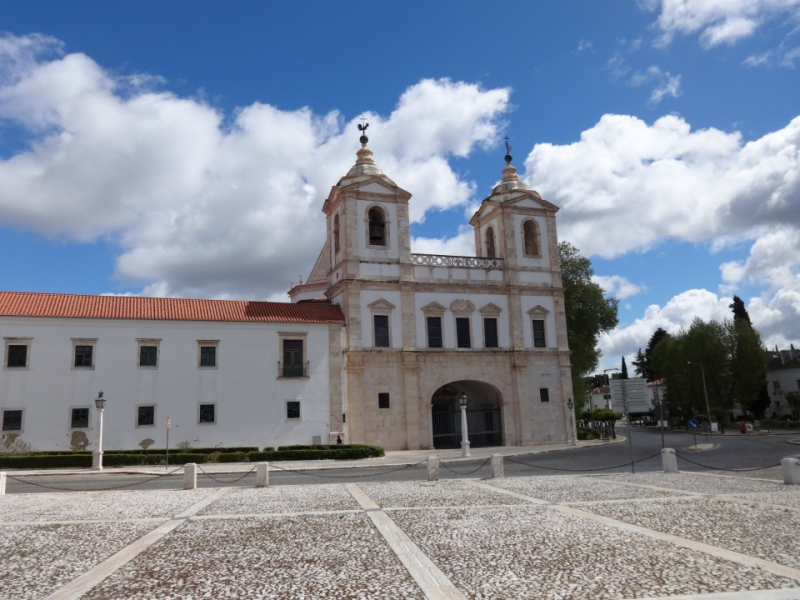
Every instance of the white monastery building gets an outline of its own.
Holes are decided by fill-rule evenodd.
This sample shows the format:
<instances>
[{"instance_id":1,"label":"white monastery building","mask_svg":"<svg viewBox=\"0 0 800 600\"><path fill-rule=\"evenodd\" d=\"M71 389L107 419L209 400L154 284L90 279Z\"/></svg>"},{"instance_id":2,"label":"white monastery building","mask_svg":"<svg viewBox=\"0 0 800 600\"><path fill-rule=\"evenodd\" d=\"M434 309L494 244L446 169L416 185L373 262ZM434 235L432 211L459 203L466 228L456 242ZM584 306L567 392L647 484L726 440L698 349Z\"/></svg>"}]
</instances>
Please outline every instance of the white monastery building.
<instances>
[{"instance_id":1,"label":"white monastery building","mask_svg":"<svg viewBox=\"0 0 800 600\"><path fill-rule=\"evenodd\" d=\"M171 419L171 444L185 440L195 446L268 446L337 442L374 444L392 450L458 447L460 440L459 394L467 393L468 432L472 446L562 443L575 440L569 355L555 221L557 208L519 180L508 153L502 179L472 218L477 256L461 257L410 253L409 193L396 185L374 162L364 134L354 167L333 187L321 207L327 218L326 242L307 282L290 289L291 303L0 292L0 330L4 343L3 367L0 373L0 406L4 442L20 438L39 450L94 449L98 415L93 402L99 390L105 391L104 449L164 447L167 417Z\"/></svg>"}]
</instances>

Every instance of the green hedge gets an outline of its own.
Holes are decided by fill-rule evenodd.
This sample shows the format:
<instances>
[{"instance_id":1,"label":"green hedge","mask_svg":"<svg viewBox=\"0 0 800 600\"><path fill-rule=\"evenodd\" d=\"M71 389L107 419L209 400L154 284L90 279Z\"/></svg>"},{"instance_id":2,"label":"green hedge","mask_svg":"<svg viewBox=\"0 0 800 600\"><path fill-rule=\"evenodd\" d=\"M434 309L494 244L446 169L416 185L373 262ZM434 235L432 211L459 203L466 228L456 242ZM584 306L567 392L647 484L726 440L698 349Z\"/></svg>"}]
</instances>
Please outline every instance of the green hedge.
<instances>
[{"instance_id":1,"label":"green hedge","mask_svg":"<svg viewBox=\"0 0 800 600\"><path fill-rule=\"evenodd\" d=\"M333 446L290 446L275 450L270 447L265 451L228 451L231 449L216 449L212 452L207 452L208 449L192 449L180 452L170 452L169 459L170 465L179 465L189 463L218 463L317 460L350 460L384 456L383 448L375 446L353 445L335 445ZM29 455L0 456L0 468L21 469L71 468L87 468L92 466L92 452L77 451L68 453L40 452ZM165 451L115 451L104 452L103 464L108 467L164 465Z\"/></svg>"},{"instance_id":2,"label":"green hedge","mask_svg":"<svg viewBox=\"0 0 800 600\"><path fill-rule=\"evenodd\" d=\"M768 419L764 419L760 421L760 430L769 429L800 429L800 421L780 420Z\"/></svg>"}]
</instances>

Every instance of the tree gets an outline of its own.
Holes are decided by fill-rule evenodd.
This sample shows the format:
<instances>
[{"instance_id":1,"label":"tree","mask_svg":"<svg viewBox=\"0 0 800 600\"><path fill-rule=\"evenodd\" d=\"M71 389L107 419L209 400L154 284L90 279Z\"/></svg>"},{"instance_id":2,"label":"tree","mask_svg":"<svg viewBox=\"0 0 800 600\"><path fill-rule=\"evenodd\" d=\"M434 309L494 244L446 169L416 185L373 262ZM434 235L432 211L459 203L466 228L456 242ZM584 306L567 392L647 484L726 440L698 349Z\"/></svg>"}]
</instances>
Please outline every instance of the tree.
<instances>
[{"instance_id":1,"label":"tree","mask_svg":"<svg viewBox=\"0 0 800 600\"><path fill-rule=\"evenodd\" d=\"M589 392L585 377L597 367L601 351L597 347L599 335L614 328L618 323L618 299L611 297L605 297L603 289L590 279L594 273L589 259L580 255L578 248L567 242L561 242L558 247L563 288L568 338L571 356L573 390L576 408L582 405Z\"/></svg>"},{"instance_id":2,"label":"tree","mask_svg":"<svg viewBox=\"0 0 800 600\"><path fill-rule=\"evenodd\" d=\"M745 307L744 303L738 296L734 295L733 301L728 307L732 309L734 317L734 322L745 322L751 325L750 317Z\"/></svg>"},{"instance_id":3,"label":"tree","mask_svg":"<svg viewBox=\"0 0 800 600\"><path fill-rule=\"evenodd\" d=\"M623 379L627 379L629 378L628 371L625 359L623 355L621 362L621 373L620 378Z\"/></svg>"},{"instance_id":4,"label":"tree","mask_svg":"<svg viewBox=\"0 0 800 600\"><path fill-rule=\"evenodd\" d=\"M647 377L647 361L645 356L640 347L637 352L636 359L632 363L635 368L635 375L639 377Z\"/></svg>"},{"instance_id":5,"label":"tree","mask_svg":"<svg viewBox=\"0 0 800 600\"><path fill-rule=\"evenodd\" d=\"M652 335L645 350L645 370L644 377L650 380L657 380L663 378L663 375L659 374L652 364L652 356L655 348L660 341L670 335L663 328L659 327Z\"/></svg>"}]
</instances>

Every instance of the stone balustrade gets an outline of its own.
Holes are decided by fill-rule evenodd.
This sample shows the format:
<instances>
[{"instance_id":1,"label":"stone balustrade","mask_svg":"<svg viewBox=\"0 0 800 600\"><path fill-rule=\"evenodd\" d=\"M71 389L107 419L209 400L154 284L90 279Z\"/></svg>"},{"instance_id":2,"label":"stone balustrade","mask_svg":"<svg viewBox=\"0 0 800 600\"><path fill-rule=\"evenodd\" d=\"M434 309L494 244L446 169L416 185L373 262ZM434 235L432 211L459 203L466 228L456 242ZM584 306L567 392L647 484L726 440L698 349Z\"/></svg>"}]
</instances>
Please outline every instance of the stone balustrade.
<instances>
[{"instance_id":1,"label":"stone balustrade","mask_svg":"<svg viewBox=\"0 0 800 600\"><path fill-rule=\"evenodd\" d=\"M434 267L456 267L460 268L491 269L503 269L503 259L497 258L458 256L423 254L412 254L411 259L415 265Z\"/></svg>"}]
</instances>

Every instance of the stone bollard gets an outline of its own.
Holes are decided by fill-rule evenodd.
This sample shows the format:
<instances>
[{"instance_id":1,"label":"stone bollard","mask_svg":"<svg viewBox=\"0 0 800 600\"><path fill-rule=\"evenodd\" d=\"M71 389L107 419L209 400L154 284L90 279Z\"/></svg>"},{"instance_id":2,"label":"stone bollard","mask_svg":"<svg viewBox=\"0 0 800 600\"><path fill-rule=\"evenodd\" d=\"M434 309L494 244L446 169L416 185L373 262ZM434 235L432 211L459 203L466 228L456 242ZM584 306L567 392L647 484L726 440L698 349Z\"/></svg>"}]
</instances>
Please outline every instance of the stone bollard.
<instances>
[{"instance_id":1,"label":"stone bollard","mask_svg":"<svg viewBox=\"0 0 800 600\"><path fill-rule=\"evenodd\" d=\"M256 464L256 488L263 488L268 487L268 463L265 462Z\"/></svg>"},{"instance_id":2,"label":"stone bollard","mask_svg":"<svg viewBox=\"0 0 800 600\"><path fill-rule=\"evenodd\" d=\"M2 472L0 472L0 495L5 495L6 491L6 473Z\"/></svg>"},{"instance_id":3,"label":"stone bollard","mask_svg":"<svg viewBox=\"0 0 800 600\"><path fill-rule=\"evenodd\" d=\"M789 484L800 485L800 459L794 458L784 458L781 462L783 478L785 484Z\"/></svg>"},{"instance_id":4,"label":"stone bollard","mask_svg":"<svg viewBox=\"0 0 800 600\"><path fill-rule=\"evenodd\" d=\"M504 467L503 456L498 454L493 454L491 458L491 462L492 478L504 478Z\"/></svg>"},{"instance_id":5,"label":"stone bollard","mask_svg":"<svg viewBox=\"0 0 800 600\"><path fill-rule=\"evenodd\" d=\"M196 463L188 463L184 465L184 483L183 487L185 490L196 489L197 487L197 467Z\"/></svg>"},{"instance_id":6,"label":"stone bollard","mask_svg":"<svg viewBox=\"0 0 800 600\"><path fill-rule=\"evenodd\" d=\"M661 452L662 460L663 472L668 473L678 473L677 458L674 449L670 448L664 448Z\"/></svg>"},{"instance_id":7,"label":"stone bollard","mask_svg":"<svg viewBox=\"0 0 800 600\"><path fill-rule=\"evenodd\" d=\"M428 480L431 481L439 481L439 461L438 457L434 456L429 456L427 464Z\"/></svg>"}]
</instances>

